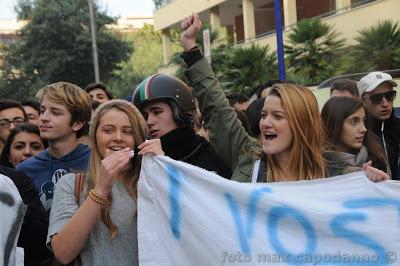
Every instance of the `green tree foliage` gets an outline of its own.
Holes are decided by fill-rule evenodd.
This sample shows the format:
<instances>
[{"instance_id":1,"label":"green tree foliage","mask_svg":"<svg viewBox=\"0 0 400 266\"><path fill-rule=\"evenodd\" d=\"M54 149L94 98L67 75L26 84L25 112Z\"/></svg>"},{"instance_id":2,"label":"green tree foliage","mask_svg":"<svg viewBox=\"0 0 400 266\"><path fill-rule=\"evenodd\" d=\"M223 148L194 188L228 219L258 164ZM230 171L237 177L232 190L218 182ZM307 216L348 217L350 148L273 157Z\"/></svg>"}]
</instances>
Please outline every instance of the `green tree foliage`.
<instances>
[{"instance_id":1,"label":"green tree foliage","mask_svg":"<svg viewBox=\"0 0 400 266\"><path fill-rule=\"evenodd\" d=\"M161 33L154 31L153 25L145 25L142 29L132 34L132 39L135 49L134 53L130 56L129 61L132 66L132 69L138 74L143 76L147 76L156 73L163 60L163 53L162 40Z\"/></svg>"},{"instance_id":2,"label":"green tree foliage","mask_svg":"<svg viewBox=\"0 0 400 266\"><path fill-rule=\"evenodd\" d=\"M38 89L50 83L62 80L78 84L83 87L94 81L94 72L93 68L88 6L87 1L75 0L34 0L32 6L28 8L28 0L18 2L25 5L15 8L26 14L19 13L19 17L30 17L28 24L21 30L21 39L16 44L9 47L6 51L5 61L1 70L4 78L0 83L0 97L15 98L26 97L34 95ZM96 29L100 75L102 81L107 82L117 63L127 58L130 51L130 46L115 36L106 26L115 22L115 19L102 12L94 5L96 20Z\"/></svg>"},{"instance_id":3,"label":"green tree foliage","mask_svg":"<svg viewBox=\"0 0 400 266\"><path fill-rule=\"evenodd\" d=\"M300 20L293 28L293 32L289 34L289 44L285 46L286 59L289 70L292 71L297 80L302 80L308 84L316 84L334 75L335 75L341 64L339 57L344 44L344 40L339 38L339 34L334 30L333 26L330 26L323 22L318 18Z\"/></svg>"},{"instance_id":4,"label":"green tree foliage","mask_svg":"<svg viewBox=\"0 0 400 266\"><path fill-rule=\"evenodd\" d=\"M360 31L358 36L354 38L357 42L354 46L350 47L348 55L346 58L346 69L348 73L364 72L378 70L386 70L400 68L400 27L398 22L394 22L389 20L385 20L380 22L376 25Z\"/></svg>"},{"instance_id":5,"label":"green tree foliage","mask_svg":"<svg viewBox=\"0 0 400 266\"><path fill-rule=\"evenodd\" d=\"M241 48L233 47L227 48L228 50L217 53L216 67L215 68L218 76L222 84L225 84L224 89L228 91L249 95L253 93L254 88L270 79L277 79L277 57L276 53L271 51L269 46L265 46L261 47L256 45L252 45L247 48Z\"/></svg>"},{"instance_id":6,"label":"green tree foliage","mask_svg":"<svg viewBox=\"0 0 400 266\"><path fill-rule=\"evenodd\" d=\"M234 92L250 95L254 88L260 84L265 82L270 79L277 79L277 57L276 53L271 51L269 46L261 47L254 45L247 48L241 48L230 46L222 45L211 50L211 54L212 60L211 64L218 79L227 93ZM180 65L176 73L177 77L187 82L186 78L183 73L186 66L178 53L173 56L173 57L171 62ZM197 34L196 41L202 51L203 49L203 34ZM218 32L211 30L210 35L211 45L218 37ZM208 23L203 23L200 33L204 30L209 28Z\"/></svg>"},{"instance_id":7,"label":"green tree foliage","mask_svg":"<svg viewBox=\"0 0 400 266\"><path fill-rule=\"evenodd\" d=\"M119 64L120 68L113 73L114 76L110 85L112 92L118 97L124 97L132 95L134 88L146 77L158 72L158 68L163 64L163 56L162 37L160 32L155 32L152 25L146 25L141 29L132 33L127 37L128 42L135 48L129 59ZM178 43L172 43L171 47L173 51L177 51L181 49Z\"/></svg>"},{"instance_id":8,"label":"green tree foliage","mask_svg":"<svg viewBox=\"0 0 400 266\"><path fill-rule=\"evenodd\" d=\"M156 8L158 8L162 6L163 2L165 2L165 0L153 0L154 3Z\"/></svg>"},{"instance_id":9,"label":"green tree foliage","mask_svg":"<svg viewBox=\"0 0 400 266\"><path fill-rule=\"evenodd\" d=\"M31 17L32 11L32 7L33 5L31 0L18 0L17 4L14 9L17 14L18 21L19 20L29 20Z\"/></svg>"},{"instance_id":10,"label":"green tree foliage","mask_svg":"<svg viewBox=\"0 0 400 266\"><path fill-rule=\"evenodd\" d=\"M270 46L265 46L261 47L256 45L252 45L247 48L242 48L231 46L221 46L212 50L211 54L212 60L211 64L215 73L217 78L227 93L239 93L251 96L255 87L271 79L277 79L277 57L276 52L271 52ZM178 63L182 64L175 75L186 82L187 81L183 73L186 66L181 59Z\"/></svg>"},{"instance_id":11,"label":"green tree foliage","mask_svg":"<svg viewBox=\"0 0 400 266\"><path fill-rule=\"evenodd\" d=\"M122 68L113 72L115 76L108 82L108 87L113 94L114 98L120 98L122 99L127 97L132 96L133 92L136 87L144 78L144 76L140 75L133 71L132 71L130 67L126 66L126 62L120 64Z\"/></svg>"}]
</instances>

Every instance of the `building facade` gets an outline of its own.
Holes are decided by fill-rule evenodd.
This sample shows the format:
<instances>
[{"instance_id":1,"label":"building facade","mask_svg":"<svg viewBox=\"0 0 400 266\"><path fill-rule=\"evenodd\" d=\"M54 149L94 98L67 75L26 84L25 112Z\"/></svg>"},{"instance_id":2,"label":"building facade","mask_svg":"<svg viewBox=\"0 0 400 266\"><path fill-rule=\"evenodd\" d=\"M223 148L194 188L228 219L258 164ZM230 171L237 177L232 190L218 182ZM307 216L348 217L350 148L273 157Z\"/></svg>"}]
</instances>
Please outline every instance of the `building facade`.
<instances>
[{"instance_id":1,"label":"building facade","mask_svg":"<svg viewBox=\"0 0 400 266\"><path fill-rule=\"evenodd\" d=\"M20 29L27 23L24 21L18 21L14 19L4 19L0 20L0 45L8 45L14 43L18 40L18 36Z\"/></svg>"},{"instance_id":2,"label":"building facade","mask_svg":"<svg viewBox=\"0 0 400 266\"><path fill-rule=\"evenodd\" d=\"M193 0L166 0L154 11L154 30L161 30L163 34L164 58L165 66L170 60L171 54L169 30L179 28L181 20L193 12L198 13L202 21L208 22L213 30L219 31L224 28L228 42L243 46L253 43L260 45L268 45L276 51L275 20L274 0L209 0L205 1ZM285 41L293 26L301 19L316 17L321 17L323 21L331 25L346 39L347 44L354 44L354 38L360 30L375 25L380 21L387 19L400 22L400 0L281 0L282 14L284 31L283 36Z\"/></svg>"}]
</instances>

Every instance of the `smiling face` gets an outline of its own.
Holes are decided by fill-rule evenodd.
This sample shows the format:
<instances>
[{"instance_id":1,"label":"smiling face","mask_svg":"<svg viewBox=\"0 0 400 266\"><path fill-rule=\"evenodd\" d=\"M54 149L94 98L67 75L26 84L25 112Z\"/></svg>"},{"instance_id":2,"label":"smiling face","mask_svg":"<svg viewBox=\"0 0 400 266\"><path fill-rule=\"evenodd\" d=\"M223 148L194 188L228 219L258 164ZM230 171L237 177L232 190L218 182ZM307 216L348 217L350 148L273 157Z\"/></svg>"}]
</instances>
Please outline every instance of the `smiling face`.
<instances>
[{"instance_id":1,"label":"smiling face","mask_svg":"<svg viewBox=\"0 0 400 266\"><path fill-rule=\"evenodd\" d=\"M104 158L116 151L126 148L134 149L135 144L132 126L131 125L128 116L125 112L115 109L111 109L104 113L104 115L100 119L99 125L96 131L96 140L98 149L101 157Z\"/></svg>"},{"instance_id":2,"label":"smiling face","mask_svg":"<svg viewBox=\"0 0 400 266\"><path fill-rule=\"evenodd\" d=\"M293 139L293 135L283 109L282 106L281 100L278 96L270 95L265 100L264 106L261 115L261 119L259 124L261 133L263 148L264 153L268 155L276 155L276 156L285 154L289 155L292 147Z\"/></svg>"},{"instance_id":3,"label":"smiling face","mask_svg":"<svg viewBox=\"0 0 400 266\"><path fill-rule=\"evenodd\" d=\"M154 139L155 138L159 138L164 135L179 127L173 118L172 109L167 103L163 102L156 102L154 103L150 103L146 105L143 109L143 116L146 120L149 131L150 137Z\"/></svg>"},{"instance_id":4,"label":"smiling face","mask_svg":"<svg viewBox=\"0 0 400 266\"><path fill-rule=\"evenodd\" d=\"M341 138L338 146L338 150L345 152L350 152L355 150L357 151L361 149L363 142L365 134L367 131L365 124L366 117L365 113L364 108L359 108L356 112L352 114L344 120L342 127Z\"/></svg>"},{"instance_id":5,"label":"smiling face","mask_svg":"<svg viewBox=\"0 0 400 266\"><path fill-rule=\"evenodd\" d=\"M10 151L9 160L11 164L15 169L16 165L30 157L38 154L44 150L44 145L41 139L38 135L32 133L24 132L16 134L11 144Z\"/></svg>"}]
</instances>

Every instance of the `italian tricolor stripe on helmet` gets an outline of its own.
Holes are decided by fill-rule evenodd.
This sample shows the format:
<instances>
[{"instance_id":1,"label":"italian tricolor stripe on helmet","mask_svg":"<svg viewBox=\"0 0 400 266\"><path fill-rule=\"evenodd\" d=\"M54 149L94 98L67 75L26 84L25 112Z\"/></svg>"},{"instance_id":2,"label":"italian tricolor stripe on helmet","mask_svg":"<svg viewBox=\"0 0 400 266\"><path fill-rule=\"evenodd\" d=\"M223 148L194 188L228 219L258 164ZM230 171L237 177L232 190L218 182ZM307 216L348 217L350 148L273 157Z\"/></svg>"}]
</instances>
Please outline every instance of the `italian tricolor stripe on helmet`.
<instances>
[{"instance_id":1,"label":"italian tricolor stripe on helmet","mask_svg":"<svg viewBox=\"0 0 400 266\"><path fill-rule=\"evenodd\" d=\"M150 98L150 86L152 79L156 77L159 74L156 74L149 77L144 81L140 84L140 100L142 101L146 100Z\"/></svg>"}]
</instances>

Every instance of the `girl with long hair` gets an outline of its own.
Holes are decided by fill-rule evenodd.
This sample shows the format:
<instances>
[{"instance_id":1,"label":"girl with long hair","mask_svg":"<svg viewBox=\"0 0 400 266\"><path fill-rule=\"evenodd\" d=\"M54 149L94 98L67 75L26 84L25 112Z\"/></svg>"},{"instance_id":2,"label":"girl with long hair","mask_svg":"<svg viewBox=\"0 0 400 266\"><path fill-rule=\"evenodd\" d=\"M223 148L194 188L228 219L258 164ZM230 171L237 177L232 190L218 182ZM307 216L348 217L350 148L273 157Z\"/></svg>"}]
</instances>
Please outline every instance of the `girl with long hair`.
<instances>
[{"instance_id":1,"label":"girl with long hair","mask_svg":"<svg viewBox=\"0 0 400 266\"><path fill-rule=\"evenodd\" d=\"M361 169L363 165L369 161L372 166L378 169L386 171L384 152L383 148L379 143L379 139L371 131L367 130L366 119L366 113L362 103L359 99L348 97L331 97L325 104L322 109L321 114L325 129L327 139L326 144L326 158L329 164L331 164L332 176L338 169L341 172L350 172Z\"/></svg>"},{"instance_id":2,"label":"girl with long hair","mask_svg":"<svg viewBox=\"0 0 400 266\"><path fill-rule=\"evenodd\" d=\"M271 182L305 180L316 179L329 176L329 172L323 155L324 137L324 132L316 98L312 92L306 88L295 84L275 84L266 97L259 126L261 133L261 144L247 134L241 125L233 109L229 107L228 101L208 62L202 55L196 44L196 36L201 27L201 22L198 15L194 13L183 20L181 24L182 33L181 38L181 44L184 50L182 57L189 67L185 73L199 101L200 109L210 133L210 142L219 155L233 171L232 180L244 182ZM365 169L370 177L377 174L369 170L368 165Z\"/></svg>"},{"instance_id":3,"label":"girl with long hair","mask_svg":"<svg viewBox=\"0 0 400 266\"><path fill-rule=\"evenodd\" d=\"M260 128L263 154L258 157L266 159L266 182L288 181L301 180L310 180L326 176L325 162L323 157L321 148L324 141L324 137L322 123L319 117L318 105L315 97L311 91L306 88L299 85L291 84L276 84L272 88L265 100L264 106L261 112Z\"/></svg>"},{"instance_id":4,"label":"girl with long hair","mask_svg":"<svg viewBox=\"0 0 400 266\"><path fill-rule=\"evenodd\" d=\"M92 143L92 151L89 163L89 168L82 192L82 197L77 201L75 194L77 190L75 181L77 174L68 174L62 177L57 185L50 215L50 222L47 242L51 247L57 260L64 265L78 258L83 265L138 265L138 256L136 224L137 192L137 186L141 164L141 160L137 153L137 147L145 141L147 135L146 124L139 111L131 104L122 100L111 100L99 106L91 123L90 132Z\"/></svg>"}]
</instances>

